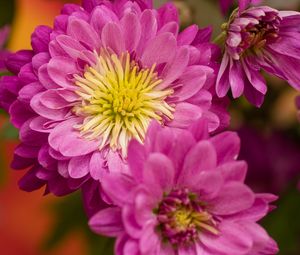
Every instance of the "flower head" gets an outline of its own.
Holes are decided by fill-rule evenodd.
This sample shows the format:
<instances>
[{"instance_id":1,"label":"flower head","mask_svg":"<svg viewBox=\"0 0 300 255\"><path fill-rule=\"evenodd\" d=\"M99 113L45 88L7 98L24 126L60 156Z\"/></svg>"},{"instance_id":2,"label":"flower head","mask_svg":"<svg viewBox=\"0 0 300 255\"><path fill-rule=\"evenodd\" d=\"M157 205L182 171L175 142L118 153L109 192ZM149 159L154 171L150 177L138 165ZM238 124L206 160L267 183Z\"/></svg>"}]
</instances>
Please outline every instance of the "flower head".
<instances>
[{"instance_id":1,"label":"flower head","mask_svg":"<svg viewBox=\"0 0 300 255\"><path fill-rule=\"evenodd\" d=\"M113 206L100 211L91 218L90 225L93 230L98 233L117 237L117 241L115 253L119 255L142 254L160 254L164 255L187 254L199 255L204 254L218 255L241 254L277 254L277 245L256 222L266 215L269 210L269 203L276 198L270 194L256 194L244 184L247 167L245 162L236 160L239 149L239 140L237 134L230 132L225 132L213 137L208 137L206 122L199 121L188 130L174 130L167 128L163 129L154 123L149 129L144 146L133 140L129 146L129 174L111 173L105 176L103 180L103 189L107 199Z\"/></svg>"},{"instance_id":2,"label":"flower head","mask_svg":"<svg viewBox=\"0 0 300 255\"><path fill-rule=\"evenodd\" d=\"M265 81L260 73L261 68L262 69L285 80L296 89L300 89L300 76L298 70L299 60L297 52L300 48L299 37L300 14L297 12L278 11L269 7L264 6L260 7L252 7L240 13L234 12L231 17L229 22L224 26L226 37L225 50L217 81L217 95L224 96L230 87L234 98L236 98L244 94L248 100L256 106L260 106L263 102L267 89Z\"/></svg>"},{"instance_id":3,"label":"flower head","mask_svg":"<svg viewBox=\"0 0 300 255\"><path fill-rule=\"evenodd\" d=\"M193 121L199 118L209 119L209 126L211 133L228 124L228 116L222 104L217 103L213 90L215 75L217 51L216 47L209 43L210 29L201 30L196 26L191 26L180 34L176 8L171 4L167 4L157 10L151 9L152 1L131 0L113 1L100 1L83 1L84 8L77 5L65 5L60 15L55 19L54 28L39 26L32 35L32 51L19 51L9 58L6 64L14 76L4 77L0 85L3 91L11 95L1 101L2 106L9 111L12 123L20 130L21 145L16 150L13 167L20 169L31 165L31 169L21 181L20 186L26 190L32 190L47 184L47 191L62 195L80 187L91 179L99 180L106 171L126 171L127 144L133 137L142 143L151 120L157 120L161 125L176 128L185 128Z\"/></svg>"}]
</instances>

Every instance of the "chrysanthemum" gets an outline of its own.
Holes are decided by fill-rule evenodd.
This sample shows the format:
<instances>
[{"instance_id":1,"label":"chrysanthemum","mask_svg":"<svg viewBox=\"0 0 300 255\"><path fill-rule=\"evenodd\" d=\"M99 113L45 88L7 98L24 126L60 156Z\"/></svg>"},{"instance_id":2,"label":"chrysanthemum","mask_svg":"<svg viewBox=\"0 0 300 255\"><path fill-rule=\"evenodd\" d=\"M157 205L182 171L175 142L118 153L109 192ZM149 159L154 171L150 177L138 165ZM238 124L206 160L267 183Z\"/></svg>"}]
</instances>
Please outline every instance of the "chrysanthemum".
<instances>
[{"instance_id":1,"label":"chrysanthemum","mask_svg":"<svg viewBox=\"0 0 300 255\"><path fill-rule=\"evenodd\" d=\"M278 11L269 7L264 6L262 7L252 7L238 14L237 11L233 13L228 23L224 27L226 37L225 50L217 81L217 94L222 97L231 89L234 99L244 94L249 101L256 106L260 106L263 102L267 89L265 81L260 73L262 69L285 80L296 89L300 89L300 74L299 70L300 60L299 56L300 44L300 35L299 31L300 21L300 15L298 12Z\"/></svg>"},{"instance_id":2,"label":"chrysanthemum","mask_svg":"<svg viewBox=\"0 0 300 255\"><path fill-rule=\"evenodd\" d=\"M9 32L10 30L8 26L5 26L0 29L0 72L4 71L5 70L5 66L4 62L8 56L9 54L10 53L6 50L4 48L8 38Z\"/></svg>"},{"instance_id":3,"label":"chrysanthemum","mask_svg":"<svg viewBox=\"0 0 300 255\"><path fill-rule=\"evenodd\" d=\"M3 78L1 84L2 90L12 94L2 104L10 113L12 123L20 130L21 143L16 150L12 167L19 169L32 167L20 183L21 188L30 191L47 184L47 191L62 195L80 187L90 179L97 180L107 171L126 171L126 159L128 143L133 137L142 143L151 120L156 120L163 126L178 128L186 128L194 119L205 118L209 120L210 131L214 131L228 123L228 115L219 103L212 105L214 77L216 50L208 41L210 29L199 30L197 26L191 26L180 34L176 8L170 3L157 10L151 8L151 1L104 1L84 1L83 8L77 5L65 5L60 15L54 20L54 28L39 26L32 35L32 51L19 51L7 60L7 68L16 75Z\"/></svg>"},{"instance_id":4,"label":"chrysanthemum","mask_svg":"<svg viewBox=\"0 0 300 255\"><path fill-rule=\"evenodd\" d=\"M178 131L167 128L163 129L154 123L150 128L144 147L136 141L130 142L128 159L129 165L129 174L111 173L104 177L103 188L108 200L115 206L100 211L91 218L90 226L96 233L117 237L115 255L130 255L134 254L145 255L232 255L277 254L277 245L256 222L266 215L269 210L269 203L276 198L270 194L256 194L244 184L247 167L245 162L236 160L239 149L239 140L237 134L230 132L225 132L213 137L207 137L206 126L203 122L198 122L189 131L183 130Z\"/></svg>"}]
</instances>

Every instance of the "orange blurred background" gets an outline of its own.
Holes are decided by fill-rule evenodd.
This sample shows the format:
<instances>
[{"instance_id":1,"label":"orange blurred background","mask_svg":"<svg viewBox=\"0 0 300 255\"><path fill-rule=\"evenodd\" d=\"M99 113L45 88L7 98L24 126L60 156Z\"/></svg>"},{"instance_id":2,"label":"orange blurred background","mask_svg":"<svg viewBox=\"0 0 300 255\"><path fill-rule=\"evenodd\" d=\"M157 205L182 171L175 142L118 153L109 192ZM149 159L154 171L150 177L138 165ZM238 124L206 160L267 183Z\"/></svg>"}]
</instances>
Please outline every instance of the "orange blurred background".
<instances>
[{"instance_id":1,"label":"orange blurred background","mask_svg":"<svg viewBox=\"0 0 300 255\"><path fill-rule=\"evenodd\" d=\"M84 237L80 232L75 232L68 236L66 240L49 252L43 251L41 245L47 237L55 219L53 215L48 209L54 201L60 199L49 195L43 198L43 190L30 193L22 192L18 187L18 181L25 172L23 171L15 171L10 169L9 164L12 158L14 148L19 141L1 141L0 149L4 162L4 169L1 169L5 175L6 181L0 189L0 240L1 254L8 255L39 255L43 254L56 255L80 255L87 254L87 249ZM63 4L60 0L17 0L15 14L11 32L11 36L8 47L12 51L30 48L30 35L36 26L42 24L51 26L53 22L54 17L58 15ZM0 117L0 130L5 122L4 117Z\"/></svg>"}]
</instances>

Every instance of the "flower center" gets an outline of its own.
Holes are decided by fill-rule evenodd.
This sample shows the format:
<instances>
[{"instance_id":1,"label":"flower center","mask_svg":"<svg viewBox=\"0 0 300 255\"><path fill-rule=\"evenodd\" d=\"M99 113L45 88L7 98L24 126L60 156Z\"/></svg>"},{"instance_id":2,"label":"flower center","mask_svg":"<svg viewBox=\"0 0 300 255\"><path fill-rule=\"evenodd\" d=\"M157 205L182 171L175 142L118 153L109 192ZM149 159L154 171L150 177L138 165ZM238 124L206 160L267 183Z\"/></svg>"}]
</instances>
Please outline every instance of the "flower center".
<instances>
[{"instance_id":1,"label":"flower center","mask_svg":"<svg viewBox=\"0 0 300 255\"><path fill-rule=\"evenodd\" d=\"M162 123L166 120L173 119L174 108L166 103L166 98L174 92L169 89L159 89L159 86L163 81L157 77L154 64L151 68L141 69L136 61L130 59L130 53L124 53L119 56L110 53L104 49L99 56L97 54L97 63L95 66L87 67L83 77L75 75L76 84L79 88L77 92L82 98L82 102L74 107L74 111L76 115L85 117L83 124L76 126L85 138L90 139L101 138L100 150L107 145L114 150L121 150L123 156L125 157L127 153L127 146L130 139L134 138L142 143L151 120L154 119Z\"/></svg>"},{"instance_id":2,"label":"flower center","mask_svg":"<svg viewBox=\"0 0 300 255\"><path fill-rule=\"evenodd\" d=\"M163 199L158 208L155 210L159 224L158 228L165 240L170 242L175 247L181 244L188 245L198 238L198 232L207 231L216 235L220 232L216 229L217 224L212 215L207 212L205 208L205 205L198 200L196 195L192 193L187 189L174 189L167 195Z\"/></svg>"},{"instance_id":3,"label":"flower center","mask_svg":"<svg viewBox=\"0 0 300 255\"><path fill-rule=\"evenodd\" d=\"M280 18L276 12L270 12L263 16L258 19L257 24L251 22L246 28L241 31L241 36L242 40L238 47L241 54L259 54L260 52L265 46L268 43L274 42L278 37Z\"/></svg>"}]
</instances>

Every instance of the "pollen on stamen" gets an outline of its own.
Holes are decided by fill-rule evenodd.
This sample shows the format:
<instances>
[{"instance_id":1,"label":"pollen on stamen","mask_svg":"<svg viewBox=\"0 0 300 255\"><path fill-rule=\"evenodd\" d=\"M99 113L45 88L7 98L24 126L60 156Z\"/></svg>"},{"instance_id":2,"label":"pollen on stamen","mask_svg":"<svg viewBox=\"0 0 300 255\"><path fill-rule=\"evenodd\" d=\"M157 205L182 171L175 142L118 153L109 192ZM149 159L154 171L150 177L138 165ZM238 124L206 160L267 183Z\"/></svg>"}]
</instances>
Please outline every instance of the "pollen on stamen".
<instances>
[{"instance_id":1,"label":"pollen on stamen","mask_svg":"<svg viewBox=\"0 0 300 255\"><path fill-rule=\"evenodd\" d=\"M92 139L101 138L101 142L99 149L109 146L114 150L119 150L125 158L127 154L127 147L129 140L133 138L143 143L146 132L151 121L154 119L163 124L164 121L173 119L174 107L168 104L166 100L169 96L173 94L173 90L169 89L159 89L159 86L162 82L155 71L155 65L149 68L141 68L135 60L131 60L129 52L124 53L119 56L104 49L97 57L97 62L95 66L86 67L85 72L83 76L75 75L75 83L78 87L77 93L82 99L81 103L75 106L73 110L76 115L84 117L83 123L75 127L80 130L81 135L87 139Z\"/></svg>"}]
</instances>

